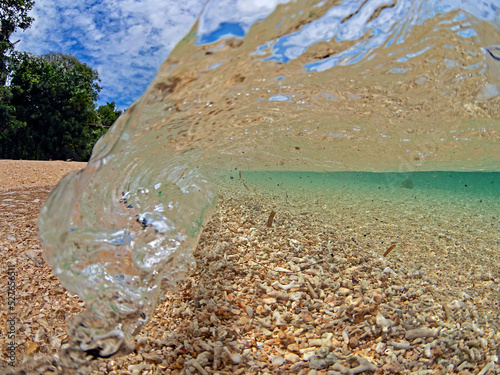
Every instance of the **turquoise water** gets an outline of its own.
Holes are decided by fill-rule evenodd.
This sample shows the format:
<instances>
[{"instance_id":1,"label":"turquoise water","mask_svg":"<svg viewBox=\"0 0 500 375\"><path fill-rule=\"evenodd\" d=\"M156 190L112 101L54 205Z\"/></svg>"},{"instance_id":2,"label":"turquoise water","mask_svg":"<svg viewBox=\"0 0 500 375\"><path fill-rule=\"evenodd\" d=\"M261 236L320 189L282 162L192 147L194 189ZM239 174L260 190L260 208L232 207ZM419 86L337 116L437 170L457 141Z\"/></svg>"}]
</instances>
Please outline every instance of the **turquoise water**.
<instances>
[{"instance_id":1,"label":"turquoise water","mask_svg":"<svg viewBox=\"0 0 500 375\"><path fill-rule=\"evenodd\" d=\"M362 194L377 194L382 192L391 194L396 191L406 191L410 194L419 195L446 194L482 199L495 200L500 200L500 172L452 172L436 171L399 173L395 172L389 173L361 172L331 172L327 173L315 172L248 171L234 171L220 177L231 183L259 189L259 190L295 194L300 191L312 196L328 191L340 191L345 190Z\"/></svg>"}]
</instances>

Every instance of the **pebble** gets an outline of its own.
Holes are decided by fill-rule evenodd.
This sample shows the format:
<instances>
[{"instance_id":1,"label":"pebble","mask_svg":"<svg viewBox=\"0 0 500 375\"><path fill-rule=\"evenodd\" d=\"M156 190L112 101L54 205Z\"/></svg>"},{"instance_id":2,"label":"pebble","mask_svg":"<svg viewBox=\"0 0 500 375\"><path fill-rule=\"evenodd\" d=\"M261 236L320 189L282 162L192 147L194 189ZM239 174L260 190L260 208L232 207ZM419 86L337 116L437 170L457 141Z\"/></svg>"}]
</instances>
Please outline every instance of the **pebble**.
<instances>
[{"instance_id":1,"label":"pebble","mask_svg":"<svg viewBox=\"0 0 500 375\"><path fill-rule=\"evenodd\" d=\"M253 313L254 313L252 308L250 306L246 306L246 312L249 318L252 318L253 317Z\"/></svg>"},{"instance_id":2,"label":"pebble","mask_svg":"<svg viewBox=\"0 0 500 375\"><path fill-rule=\"evenodd\" d=\"M304 365L304 363L302 361L294 363L291 367L290 365L290 372L292 373L296 373L300 371Z\"/></svg>"},{"instance_id":3,"label":"pebble","mask_svg":"<svg viewBox=\"0 0 500 375\"><path fill-rule=\"evenodd\" d=\"M37 332L33 341L36 342L44 342L47 337L46 333L43 327L41 326L40 326Z\"/></svg>"},{"instance_id":4,"label":"pebble","mask_svg":"<svg viewBox=\"0 0 500 375\"><path fill-rule=\"evenodd\" d=\"M329 353L329 349L325 347L322 347L314 351L315 356L319 358L325 358Z\"/></svg>"},{"instance_id":5,"label":"pebble","mask_svg":"<svg viewBox=\"0 0 500 375\"><path fill-rule=\"evenodd\" d=\"M262 301L264 304L274 304L278 301L274 298L266 298L262 299Z\"/></svg>"},{"instance_id":6,"label":"pebble","mask_svg":"<svg viewBox=\"0 0 500 375\"><path fill-rule=\"evenodd\" d=\"M466 304L462 301L457 300L453 300L449 305L449 308L453 310L456 309L462 309Z\"/></svg>"},{"instance_id":7,"label":"pebble","mask_svg":"<svg viewBox=\"0 0 500 375\"><path fill-rule=\"evenodd\" d=\"M325 359L321 358L319 358L316 356L312 356L309 360L308 364L309 368L319 370L319 369L323 369L327 367L327 363Z\"/></svg>"},{"instance_id":8,"label":"pebble","mask_svg":"<svg viewBox=\"0 0 500 375\"><path fill-rule=\"evenodd\" d=\"M242 357L238 353L234 353L230 355L230 357L232 362L237 365L241 363L242 361Z\"/></svg>"},{"instance_id":9,"label":"pebble","mask_svg":"<svg viewBox=\"0 0 500 375\"><path fill-rule=\"evenodd\" d=\"M437 337L442 329L438 328L435 329L421 328L411 330L407 331L405 335L406 339L411 341L417 338Z\"/></svg>"},{"instance_id":10,"label":"pebble","mask_svg":"<svg viewBox=\"0 0 500 375\"><path fill-rule=\"evenodd\" d=\"M142 353L143 358L147 361L149 361L157 364L162 362L163 359L158 354L154 353Z\"/></svg>"},{"instance_id":11,"label":"pebble","mask_svg":"<svg viewBox=\"0 0 500 375\"><path fill-rule=\"evenodd\" d=\"M390 345L392 345L396 350L405 349L409 349L410 347L410 343L408 342L391 342Z\"/></svg>"},{"instance_id":12,"label":"pebble","mask_svg":"<svg viewBox=\"0 0 500 375\"><path fill-rule=\"evenodd\" d=\"M51 337L49 341L50 345L55 349L57 350L61 348L62 342L62 340L60 338L56 337Z\"/></svg>"},{"instance_id":13,"label":"pebble","mask_svg":"<svg viewBox=\"0 0 500 375\"><path fill-rule=\"evenodd\" d=\"M309 351L305 353L304 353L302 358L303 358L304 361L308 361L311 358L315 356L314 351Z\"/></svg>"},{"instance_id":14,"label":"pebble","mask_svg":"<svg viewBox=\"0 0 500 375\"><path fill-rule=\"evenodd\" d=\"M300 358L297 354L293 353L287 353L286 355L285 353L284 359L292 363L295 363L299 361L300 359Z\"/></svg>"},{"instance_id":15,"label":"pebble","mask_svg":"<svg viewBox=\"0 0 500 375\"><path fill-rule=\"evenodd\" d=\"M280 366L285 362L285 358L284 358L281 356L270 356L272 365L276 366Z\"/></svg>"},{"instance_id":16,"label":"pebble","mask_svg":"<svg viewBox=\"0 0 500 375\"><path fill-rule=\"evenodd\" d=\"M388 319L387 319L379 312L376 317L376 324L381 328L383 332L388 332L389 328L394 325L394 323L392 320Z\"/></svg>"},{"instance_id":17,"label":"pebble","mask_svg":"<svg viewBox=\"0 0 500 375\"><path fill-rule=\"evenodd\" d=\"M340 296L343 296L351 294L351 290L347 288L341 287L337 290L337 294Z\"/></svg>"},{"instance_id":18,"label":"pebble","mask_svg":"<svg viewBox=\"0 0 500 375\"><path fill-rule=\"evenodd\" d=\"M139 364L133 365L129 365L127 369L132 372L132 375L137 375L146 368L148 370L151 369L151 365L149 365L145 363L141 363Z\"/></svg>"},{"instance_id":19,"label":"pebble","mask_svg":"<svg viewBox=\"0 0 500 375\"><path fill-rule=\"evenodd\" d=\"M375 348L375 351L380 354L384 352L385 351L387 346L386 345L385 343L381 342L379 342Z\"/></svg>"},{"instance_id":20,"label":"pebble","mask_svg":"<svg viewBox=\"0 0 500 375\"><path fill-rule=\"evenodd\" d=\"M343 374L356 374L361 373L366 371L369 372L374 372L378 370L378 367L366 359L358 356L354 356L353 361L358 363L357 367L347 368L339 363L334 364L332 367L333 370L339 371Z\"/></svg>"}]
</instances>

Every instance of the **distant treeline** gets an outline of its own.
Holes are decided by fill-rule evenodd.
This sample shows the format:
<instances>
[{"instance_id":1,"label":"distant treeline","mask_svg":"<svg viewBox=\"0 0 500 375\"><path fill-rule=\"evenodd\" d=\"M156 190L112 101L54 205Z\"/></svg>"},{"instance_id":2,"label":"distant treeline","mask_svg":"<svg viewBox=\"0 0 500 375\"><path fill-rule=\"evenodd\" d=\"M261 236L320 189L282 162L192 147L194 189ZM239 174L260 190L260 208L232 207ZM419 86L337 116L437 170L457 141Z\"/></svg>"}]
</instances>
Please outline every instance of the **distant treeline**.
<instances>
[{"instance_id":1,"label":"distant treeline","mask_svg":"<svg viewBox=\"0 0 500 375\"><path fill-rule=\"evenodd\" d=\"M100 89L98 72L74 57L58 53L36 56L28 53L15 51L15 43L10 42L10 37L15 30L28 28L34 20L26 14L34 6L34 1L18 0L11 0L6 2L0 2L1 27L0 32L0 158L43 160L53 159L86 161L90 156L92 148L98 138L102 136L121 114L113 102L97 107L96 103Z\"/></svg>"}]
</instances>

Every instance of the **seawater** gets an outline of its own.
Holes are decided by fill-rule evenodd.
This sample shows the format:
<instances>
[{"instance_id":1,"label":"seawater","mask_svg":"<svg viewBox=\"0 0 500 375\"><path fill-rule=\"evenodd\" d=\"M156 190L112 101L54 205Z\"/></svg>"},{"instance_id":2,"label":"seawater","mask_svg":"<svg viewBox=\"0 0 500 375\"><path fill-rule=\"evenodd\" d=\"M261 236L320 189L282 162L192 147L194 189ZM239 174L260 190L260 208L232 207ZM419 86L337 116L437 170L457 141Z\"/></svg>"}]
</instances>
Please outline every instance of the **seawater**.
<instances>
[{"instance_id":1,"label":"seawater","mask_svg":"<svg viewBox=\"0 0 500 375\"><path fill-rule=\"evenodd\" d=\"M422 226L430 228L428 240L431 244L437 234L449 231L454 232L461 228L470 232L472 243L480 238L483 243L489 242L488 248L497 253L500 249L500 188L500 172L468 172L436 171L400 173L394 172L375 173L371 172L341 172L234 171L218 176L218 185L247 194L249 201L254 199L258 201L262 194L272 197L270 209L278 211L281 209L292 210L298 215L315 215L327 223L341 224L346 215L357 223L359 232L363 232L372 225L366 214L378 216L381 221L390 222L393 230L400 233L401 237L408 237L408 230L420 232ZM496 254L490 268L491 272L497 272L500 253Z\"/></svg>"},{"instance_id":2,"label":"seawater","mask_svg":"<svg viewBox=\"0 0 500 375\"><path fill-rule=\"evenodd\" d=\"M234 188L251 199L258 190L283 201L301 199L312 212L340 217L337 210L357 206L356 215L372 220L355 229L364 230L380 218L372 212L385 212L395 224L403 215L406 221L425 226L426 210L441 218L437 226L452 222L455 233L474 215L474 236L486 236L490 251L498 252L498 191L500 164L500 46L500 22L496 1L465 2L457 1L274 1L264 2L213 0L207 4L196 25L174 49L148 88L96 145L86 170L66 176L49 196L40 213L39 228L46 256L64 286L87 302L88 309L67 325L73 342L64 355L70 365L86 353L102 357L134 350L133 338L149 320L161 293L161 283L167 281L172 285L188 271L202 227L214 210L218 194ZM477 223L484 219L489 225L480 230Z\"/></svg>"},{"instance_id":3,"label":"seawater","mask_svg":"<svg viewBox=\"0 0 500 375\"><path fill-rule=\"evenodd\" d=\"M344 172L278 171L234 171L218 177L246 189L251 187L263 191L272 191L276 194L285 195L299 192L312 193L316 196L331 191L352 191L364 195L371 195L383 192L391 194L400 191L410 194L423 196L435 194L460 196L478 200L487 199L493 201L500 200L500 172L471 172L437 171L399 173L395 172L356 172L352 171Z\"/></svg>"}]
</instances>

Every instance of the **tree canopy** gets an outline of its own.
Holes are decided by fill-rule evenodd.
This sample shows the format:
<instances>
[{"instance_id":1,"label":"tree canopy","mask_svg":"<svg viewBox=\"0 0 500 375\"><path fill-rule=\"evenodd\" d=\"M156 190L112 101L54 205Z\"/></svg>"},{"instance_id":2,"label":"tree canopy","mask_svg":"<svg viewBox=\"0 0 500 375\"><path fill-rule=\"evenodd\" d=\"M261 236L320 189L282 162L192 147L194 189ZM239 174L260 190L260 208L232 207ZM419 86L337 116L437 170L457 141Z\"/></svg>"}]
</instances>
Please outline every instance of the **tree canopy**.
<instances>
[{"instance_id":1,"label":"tree canopy","mask_svg":"<svg viewBox=\"0 0 500 375\"><path fill-rule=\"evenodd\" d=\"M116 109L116 104L113 100L112 102L108 102L104 105L102 105L97 109L97 113L99 121L99 124L96 125L106 129L110 128L117 119L122 113L122 110Z\"/></svg>"},{"instance_id":2,"label":"tree canopy","mask_svg":"<svg viewBox=\"0 0 500 375\"><path fill-rule=\"evenodd\" d=\"M97 72L74 57L58 53L41 56L36 56L26 53L16 53L13 59L9 85L0 116L6 119L4 126L0 125L0 157L20 159L62 159L87 160L96 141L116 119L121 112L116 110L113 103L109 103L96 110L95 104L100 90L99 80Z\"/></svg>"},{"instance_id":3,"label":"tree canopy","mask_svg":"<svg viewBox=\"0 0 500 375\"><path fill-rule=\"evenodd\" d=\"M34 4L34 0L2 0L0 3L0 84L5 85L7 74L7 69L9 57L9 53L13 50L14 44L10 41L10 37L16 29L26 30L30 26L34 19L28 15Z\"/></svg>"}]
</instances>

